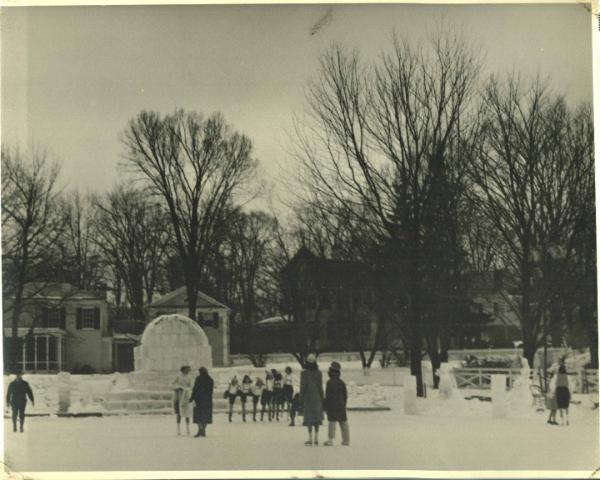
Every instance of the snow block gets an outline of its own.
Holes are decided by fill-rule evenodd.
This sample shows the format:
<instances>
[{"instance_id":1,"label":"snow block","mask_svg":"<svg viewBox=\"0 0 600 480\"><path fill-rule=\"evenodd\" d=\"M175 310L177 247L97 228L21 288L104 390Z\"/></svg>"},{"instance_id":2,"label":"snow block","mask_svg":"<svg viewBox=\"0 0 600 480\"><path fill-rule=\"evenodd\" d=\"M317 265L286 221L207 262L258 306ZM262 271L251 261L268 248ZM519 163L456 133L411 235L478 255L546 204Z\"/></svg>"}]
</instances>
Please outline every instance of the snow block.
<instances>
[{"instance_id":1,"label":"snow block","mask_svg":"<svg viewBox=\"0 0 600 480\"><path fill-rule=\"evenodd\" d=\"M507 414L507 404L506 379L506 375L491 375L492 405L492 416L495 418L505 418Z\"/></svg>"},{"instance_id":2,"label":"snow block","mask_svg":"<svg viewBox=\"0 0 600 480\"><path fill-rule=\"evenodd\" d=\"M408 375L404 380L403 384L404 386L404 413L407 415L416 415L417 413L416 397L417 393L416 384L416 377L412 375Z\"/></svg>"}]
</instances>

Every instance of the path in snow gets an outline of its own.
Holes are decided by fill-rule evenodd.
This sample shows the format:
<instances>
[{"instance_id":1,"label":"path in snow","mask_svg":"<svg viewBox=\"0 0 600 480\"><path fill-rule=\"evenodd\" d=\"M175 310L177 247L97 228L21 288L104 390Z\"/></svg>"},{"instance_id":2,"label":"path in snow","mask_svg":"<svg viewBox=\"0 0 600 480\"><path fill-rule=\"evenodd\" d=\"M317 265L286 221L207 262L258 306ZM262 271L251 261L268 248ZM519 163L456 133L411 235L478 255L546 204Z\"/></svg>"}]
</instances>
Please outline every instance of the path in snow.
<instances>
[{"instance_id":1,"label":"path in snow","mask_svg":"<svg viewBox=\"0 0 600 480\"><path fill-rule=\"evenodd\" d=\"M131 416L96 418L64 419L53 417L28 418L26 434L13 434L8 419L4 422L6 462L12 471L111 470L224 470L286 469L301 470L354 469L515 470L594 470L598 464L598 420L597 413L569 427L550 426L544 423L545 418L503 420L481 417L405 416L397 408L388 412L350 412L351 447L304 447L306 431L303 427L288 427L287 422L271 423L242 423L238 416L231 425L224 414L215 414L215 424L209 427L207 438L176 437L174 416Z\"/></svg>"}]
</instances>

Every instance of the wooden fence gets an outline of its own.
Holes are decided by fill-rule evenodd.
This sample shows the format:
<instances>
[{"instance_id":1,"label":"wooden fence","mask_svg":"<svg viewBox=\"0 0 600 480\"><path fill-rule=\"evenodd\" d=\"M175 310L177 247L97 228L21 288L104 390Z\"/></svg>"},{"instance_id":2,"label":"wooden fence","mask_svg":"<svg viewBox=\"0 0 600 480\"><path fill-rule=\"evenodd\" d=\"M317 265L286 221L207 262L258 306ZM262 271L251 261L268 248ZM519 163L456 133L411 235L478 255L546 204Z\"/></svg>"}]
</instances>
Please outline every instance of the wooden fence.
<instances>
[{"instance_id":1,"label":"wooden fence","mask_svg":"<svg viewBox=\"0 0 600 480\"><path fill-rule=\"evenodd\" d=\"M491 389L491 376L498 374L506 375L507 379L507 387L511 388L516 380L520 375L520 369L502 368L455 368L454 372L458 388ZM578 372L569 372L571 386L574 393L583 393L598 392L598 370L586 369ZM533 382L539 384L543 383L541 372L531 370L530 376Z\"/></svg>"}]
</instances>

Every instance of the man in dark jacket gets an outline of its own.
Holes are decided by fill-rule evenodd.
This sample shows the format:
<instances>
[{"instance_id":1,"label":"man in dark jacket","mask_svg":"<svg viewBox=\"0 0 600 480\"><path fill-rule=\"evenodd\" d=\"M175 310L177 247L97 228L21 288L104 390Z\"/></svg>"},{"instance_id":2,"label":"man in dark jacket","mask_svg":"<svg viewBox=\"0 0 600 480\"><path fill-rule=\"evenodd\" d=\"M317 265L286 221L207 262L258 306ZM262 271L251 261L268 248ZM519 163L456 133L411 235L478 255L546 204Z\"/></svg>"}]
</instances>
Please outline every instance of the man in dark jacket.
<instances>
[{"instance_id":1,"label":"man in dark jacket","mask_svg":"<svg viewBox=\"0 0 600 480\"><path fill-rule=\"evenodd\" d=\"M332 446L334 441L336 428L336 423L340 423L342 438L342 445L348 446L350 441L349 429L346 412L347 398L347 391L345 383L341 379L341 365L336 361L332 362L328 372L330 378L327 383L324 402L328 420L329 421L328 440L323 445Z\"/></svg>"},{"instance_id":2,"label":"man in dark jacket","mask_svg":"<svg viewBox=\"0 0 600 480\"><path fill-rule=\"evenodd\" d=\"M20 426L20 432L24 431L25 410L28 396L34 406L34 400L33 393L28 383L22 377L22 372L16 372L16 379L11 382L8 387L6 399L6 405L10 405L12 409L13 432L17 432L17 417L19 418Z\"/></svg>"}]
</instances>

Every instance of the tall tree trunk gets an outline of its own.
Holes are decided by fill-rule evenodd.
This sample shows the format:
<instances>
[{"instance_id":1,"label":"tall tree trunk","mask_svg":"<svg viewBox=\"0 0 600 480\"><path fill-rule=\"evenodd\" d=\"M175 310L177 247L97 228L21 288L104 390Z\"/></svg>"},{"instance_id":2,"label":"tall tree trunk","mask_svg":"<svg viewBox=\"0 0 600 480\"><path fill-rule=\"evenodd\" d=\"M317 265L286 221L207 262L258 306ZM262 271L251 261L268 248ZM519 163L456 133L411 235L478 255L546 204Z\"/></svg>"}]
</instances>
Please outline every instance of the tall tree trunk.
<instances>
[{"instance_id":1,"label":"tall tree trunk","mask_svg":"<svg viewBox=\"0 0 600 480\"><path fill-rule=\"evenodd\" d=\"M528 338L526 339L524 334L523 345L523 355L527 360L529 364L530 368L534 369L534 361L537 348L535 340Z\"/></svg>"},{"instance_id":2,"label":"tall tree trunk","mask_svg":"<svg viewBox=\"0 0 600 480\"><path fill-rule=\"evenodd\" d=\"M589 341L590 355L591 359L590 361L592 369L598 369L599 364L598 355L598 332L597 328L592 328L590 332Z\"/></svg>"},{"instance_id":3,"label":"tall tree trunk","mask_svg":"<svg viewBox=\"0 0 600 480\"><path fill-rule=\"evenodd\" d=\"M194 281L186 280L186 288L188 303L188 317L195 321L197 320L196 315L198 289Z\"/></svg>"}]
</instances>

